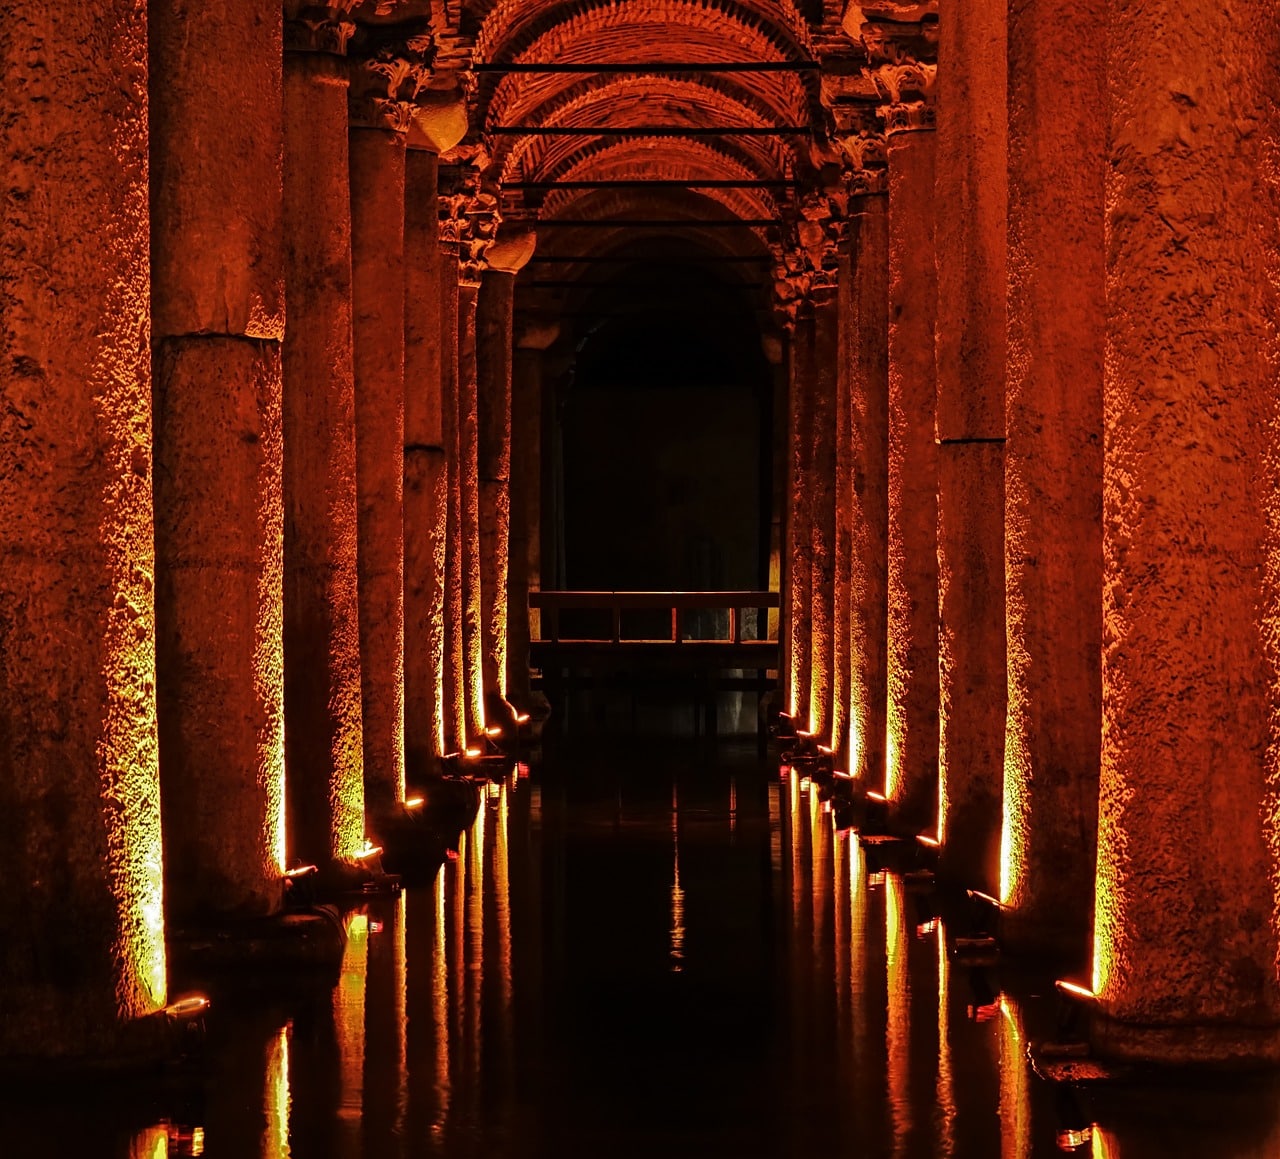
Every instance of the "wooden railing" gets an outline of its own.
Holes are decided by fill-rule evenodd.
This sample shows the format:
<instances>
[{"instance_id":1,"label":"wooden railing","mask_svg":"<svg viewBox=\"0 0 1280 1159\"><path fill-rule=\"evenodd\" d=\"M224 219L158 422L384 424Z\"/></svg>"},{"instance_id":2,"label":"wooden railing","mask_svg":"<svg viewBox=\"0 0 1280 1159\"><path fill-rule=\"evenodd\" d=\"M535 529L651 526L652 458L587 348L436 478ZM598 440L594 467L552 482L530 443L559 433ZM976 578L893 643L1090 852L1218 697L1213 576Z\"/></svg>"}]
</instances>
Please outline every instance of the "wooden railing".
<instances>
[{"instance_id":1,"label":"wooden railing","mask_svg":"<svg viewBox=\"0 0 1280 1159\"><path fill-rule=\"evenodd\" d=\"M529 593L529 608L540 611L541 630L535 642L562 644L635 644L679 646L683 644L776 645L776 641L765 638L744 641L742 636L743 618L740 614L745 609L769 610L780 607L779 593L768 591L709 591L687 592L627 591L544 591ZM722 638L687 640L682 634L680 618L684 612L709 611L728 611L728 634ZM561 635L560 613L567 611L590 611L611 613L611 635L569 638ZM665 639L625 637L622 633L623 612L668 611L670 619L670 635ZM767 626L766 614L759 621Z\"/></svg>"}]
</instances>

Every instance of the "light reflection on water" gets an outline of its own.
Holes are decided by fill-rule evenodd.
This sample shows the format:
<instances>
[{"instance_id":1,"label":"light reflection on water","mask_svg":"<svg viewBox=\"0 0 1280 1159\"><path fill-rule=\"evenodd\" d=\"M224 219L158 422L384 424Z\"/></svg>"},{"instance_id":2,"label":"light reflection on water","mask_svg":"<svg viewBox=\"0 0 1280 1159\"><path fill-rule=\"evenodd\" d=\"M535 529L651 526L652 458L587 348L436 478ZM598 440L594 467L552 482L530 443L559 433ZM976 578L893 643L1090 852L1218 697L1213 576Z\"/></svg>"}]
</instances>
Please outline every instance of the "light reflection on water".
<instances>
[{"instance_id":1,"label":"light reflection on water","mask_svg":"<svg viewBox=\"0 0 1280 1159\"><path fill-rule=\"evenodd\" d=\"M525 775L495 786L433 882L346 914L347 950L333 990L272 1003L216 1003L204 1089L154 1119L78 1098L52 1109L0 1103L0 1153L54 1158L88 1153L143 1159L195 1154L232 1159L381 1159L564 1156L866 1156L1028 1159L1061 1154L1054 1139L1064 1123L1093 1128L1074 1154L1109 1159L1188 1155L1251 1159L1280 1154L1274 1086L1062 1096L1033 1077L1026 1060L1027 1040L1052 1031L1053 1008L1033 981L1013 979L1002 992L994 973L956 964L926 888L884 866L877 847L836 828L813 783L738 766L668 768L624 760L534 782Z\"/></svg>"}]
</instances>

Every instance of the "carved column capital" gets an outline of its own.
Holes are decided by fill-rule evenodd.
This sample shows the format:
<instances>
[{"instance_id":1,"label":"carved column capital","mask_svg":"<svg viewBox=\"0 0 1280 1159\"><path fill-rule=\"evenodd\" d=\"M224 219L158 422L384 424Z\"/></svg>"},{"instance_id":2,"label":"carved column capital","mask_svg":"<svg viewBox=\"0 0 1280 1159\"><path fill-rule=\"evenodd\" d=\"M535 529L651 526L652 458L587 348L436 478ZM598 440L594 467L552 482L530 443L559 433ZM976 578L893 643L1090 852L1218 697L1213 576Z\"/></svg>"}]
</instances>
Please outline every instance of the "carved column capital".
<instances>
[{"instance_id":1,"label":"carved column capital","mask_svg":"<svg viewBox=\"0 0 1280 1159\"><path fill-rule=\"evenodd\" d=\"M358 0L332 0L328 3L318 4L289 0L284 6L283 42L285 52L325 54L344 57L356 26L350 15Z\"/></svg>"},{"instance_id":2,"label":"carved column capital","mask_svg":"<svg viewBox=\"0 0 1280 1159\"><path fill-rule=\"evenodd\" d=\"M407 133L415 116L417 103L431 77L435 46L431 28L425 19L391 24L360 25L351 46L349 110L352 125Z\"/></svg>"},{"instance_id":3,"label":"carved column capital","mask_svg":"<svg viewBox=\"0 0 1280 1159\"><path fill-rule=\"evenodd\" d=\"M837 135L836 140L844 162L841 173L846 196L851 197L888 193L887 170L888 162L887 139L885 133L874 130L862 129L855 133Z\"/></svg>"},{"instance_id":4,"label":"carved column capital","mask_svg":"<svg viewBox=\"0 0 1280 1159\"><path fill-rule=\"evenodd\" d=\"M884 125L886 137L898 132L936 129L936 90L937 64L915 61L904 61L899 63L881 65L868 71L868 76L875 84L882 101L878 111Z\"/></svg>"},{"instance_id":5,"label":"carved column capital","mask_svg":"<svg viewBox=\"0 0 1280 1159\"><path fill-rule=\"evenodd\" d=\"M487 255L496 238L501 219L498 195L482 183L479 168L450 166L442 171L439 201L440 239L442 243L457 248L460 286L478 287L487 266Z\"/></svg>"}]
</instances>

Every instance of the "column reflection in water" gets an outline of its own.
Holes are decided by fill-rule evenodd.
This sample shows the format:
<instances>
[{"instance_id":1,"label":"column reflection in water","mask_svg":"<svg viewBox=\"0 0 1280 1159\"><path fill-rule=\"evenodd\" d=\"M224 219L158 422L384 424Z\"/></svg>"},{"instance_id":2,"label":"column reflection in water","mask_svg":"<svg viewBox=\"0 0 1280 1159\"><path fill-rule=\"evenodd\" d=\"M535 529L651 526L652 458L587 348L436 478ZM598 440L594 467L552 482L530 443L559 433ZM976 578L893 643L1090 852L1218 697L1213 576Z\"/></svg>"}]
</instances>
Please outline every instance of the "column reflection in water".
<instances>
[{"instance_id":1,"label":"column reflection in water","mask_svg":"<svg viewBox=\"0 0 1280 1159\"><path fill-rule=\"evenodd\" d=\"M685 896L680 880L679 847L679 820L678 787L673 783L672 794L671 827L673 844L673 879L670 894L670 946L671 972L680 974L683 970L685 929L684 922L684 906Z\"/></svg>"},{"instance_id":2,"label":"column reflection in water","mask_svg":"<svg viewBox=\"0 0 1280 1159\"><path fill-rule=\"evenodd\" d=\"M345 922L347 941L343 957L339 981L332 994L334 1024L337 1036L339 1064L339 1089L336 1110L340 1134L344 1143L357 1139L363 1110L365 1041L365 1002L367 985L369 917L364 909L347 914Z\"/></svg>"},{"instance_id":3,"label":"column reflection in water","mask_svg":"<svg viewBox=\"0 0 1280 1159\"><path fill-rule=\"evenodd\" d=\"M912 1128L909 1096L910 1036L910 1007L911 995L908 958L909 942L905 910L905 891L901 876L887 872L884 879L885 905L885 953L887 980L886 1068L894 1157L906 1156L907 1136Z\"/></svg>"},{"instance_id":4,"label":"column reflection in water","mask_svg":"<svg viewBox=\"0 0 1280 1159\"><path fill-rule=\"evenodd\" d=\"M169 1130L166 1125L162 1124L144 1128L133 1135L129 1142L128 1159L167 1159L169 1152Z\"/></svg>"},{"instance_id":5,"label":"column reflection in water","mask_svg":"<svg viewBox=\"0 0 1280 1159\"><path fill-rule=\"evenodd\" d=\"M406 1060L406 968L406 899L404 895L371 903L368 911L365 998L365 1037L363 1083L363 1131L367 1151L377 1155L394 1150L394 1142L404 1133L407 1109Z\"/></svg>"},{"instance_id":6,"label":"column reflection in water","mask_svg":"<svg viewBox=\"0 0 1280 1159\"><path fill-rule=\"evenodd\" d=\"M269 1045L267 1059L267 1076L265 1106L265 1126L262 1151L263 1159L290 1159L289 1135L291 1100L289 1069L289 1040L292 1024L286 1024L273 1039Z\"/></svg>"},{"instance_id":7,"label":"column reflection in water","mask_svg":"<svg viewBox=\"0 0 1280 1159\"><path fill-rule=\"evenodd\" d=\"M936 1091L939 1159L950 1159L955 1149L954 1131L957 1111L953 1078L949 1019L951 968L947 952L945 925L939 918L935 924L938 994L938 1066Z\"/></svg>"},{"instance_id":8,"label":"column reflection in water","mask_svg":"<svg viewBox=\"0 0 1280 1159\"><path fill-rule=\"evenodd\" d=\"M467 1102L473 1122L479 1120L482 1103L482 1090L484 1030L483 1023L484 955L485 867L488 794L485 794L470 831L466 869L467 923L466 1003L467 1011L466 1055L470 1062L470 1079Z\"/></svg>"},{"instance_id":9,"label":"column reflection in water","mask_svg":"<svg viewBox=\"0 0 1280 1159\"><path fill-rule=\"evenodd\" d=\"M999 1112L1001 1124L1001 1159L1027 1159L1031 1154L1032 1137L1031 1126L1030 1081L1026 1056L1026 1041L1020 1006L1015 998L1003 993L999 998L1000 1020L1000 1075Z\"/></svg>"}]
</instances>

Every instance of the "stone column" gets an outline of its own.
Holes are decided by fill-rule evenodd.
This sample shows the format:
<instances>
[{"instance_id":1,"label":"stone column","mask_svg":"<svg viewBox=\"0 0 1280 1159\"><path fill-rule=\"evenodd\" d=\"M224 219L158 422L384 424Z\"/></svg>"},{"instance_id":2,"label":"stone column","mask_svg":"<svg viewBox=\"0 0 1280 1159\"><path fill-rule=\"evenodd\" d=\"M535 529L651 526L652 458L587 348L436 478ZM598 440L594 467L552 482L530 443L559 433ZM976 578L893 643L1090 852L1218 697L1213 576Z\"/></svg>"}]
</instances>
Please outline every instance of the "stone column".
<instances>
[{"instance_id":1,"label":"stone column","mask_svg":"<svg viewBox=\"0 0 1280 1159\"><path fill-rule=\"evenodd\" d=\"M457 91L443 90L419 94L409 134L406 168L405 234L405 437L404 463L405 641L405 727L406 777L413 783L440 772L439 760L449 749L446 721L445 636L445 540L447 517L447 469L444 436L443 387L447 351L453 342L445 333L446 259L440 244L438 181L438 155L459 143L467 129L465 102ZM456 254L448 259L456 267Z\"/></svg>"},{"instance_id":2,"label":"stone column","mask_svg":"<svg viewBox=\"0 0 1280 1159\"><path fill-rule=\"evenodd\" d=\"M966 0L939 23L938 103L943 112L936 134L937 369L938 521L940 647L939 868L943 876L993 895L998 891L1005 720L1004 488L1003 471L1005 354L1006 144L1005 46L1006 0Z\"/></svg>"},{"instance_id":3,"label":"stone column","mask_svg":"<svg viewBox=\"0 0 1280 1159\"><path fill-rule=\"evenodd\" d=\"M447 517L447 479L442 400L444 338L442 312L445 261L439 241L436 153L412 148L407 153L405 248L405 444L404 448L405 658L405 729L406 776L411 783L439 773L439 758L446 753L444 656L445 528Z\"/></svg>"},{"instance_id":4,"label":"stone column","mask_svg":"<svg viewBox=\"0 0 1280 1159\"><path fill-rule=\"evenodd\" d=\"M811 466L808 487L811 499L810 678L808 729L820 743L830 744L832 737L833 692L835 656L835 589L837 380L839 369L839 305L835 266L816 277L812 290L812 348L809 363L811 378ZM833 263L836 255L833 247L828 253Z\"/></svg>"},{"instance_id":5,"label":"stone column","mask_svg":"<svg viewBox=\"0 0 1280 1159\"><path fill-rule=\"evenodd\" d=\"M344 53L353 25L340 21L289 20L286 12L284 74L284 183L287 329L283 349L284 382L285 610L284 634L287 792L290 819L289 848L293 857L325 867L351 861L364 842L361 694L357 594L357 499L353 372L351 230L348 152L348 83Z\"/></svg>"},{"instance_id":6,"label":"stone column","mask_svg":"<svg viewBox=\"0 0 1280 1159\"><path fill-rule=\"evenodd\" d=\"M0 135L7 185L0 264L0 526L0 866L7 884L0 907L7 947L0 965L0 1054L9 1059L106 1054L117 1050L127 1025L166 1003L161 834L156 732L149 311L147 25L136 3L97 0L56 5L4 3Z\"/></svg>"},{"instance_id":7,"label":"stone column","mask_svg":"<svg viewBox=\"0 0 1280 1159\"><path fill-rule=\"evenodd\" d=\"M361 29L363 43L351 68L349 151L353 270L352 280L358 515L358 576L364 782L367 811L383 815L399 806L405 797L404 705L404 447L406 297L405 249L406 140L415 99L427 73L426 60L411 38L393 48L388 36L395 25Z\"/></svg>"},{"instance_id":8,"label":"stone column","mask_svg":"<svg viewBox=\"0 0 1280 1159\"><path fill-rule=\"evenodd\" d=\"M278 0L255 0L233 8L197 7L159 0L150 5L152 244L152 313L158 708L168 914L179 921L224 914L273 913L281 904L285 853L282 606L283 528L281 409L281 343L284 331L281 152L283 139L281 11Z\"/></svg>"},{"instance_id":9,"label":"stone column","mask_svg":"<svg viewBox=\"0 0 1280 1159\"><path fill-rule=\"evenodd\" d=\"M481 267L464 262L460 266L458 294L458 357L457 402L458 406L459 552L462 601L461 635L465 702L465 735L467 742L483 736L486 724L483 670L483 654L478 439L478 387L476 353L478 296L481 278Z\"/></svg>"},{"instance_id":10,"label":"stone column","mask_svg":"<svg viewBox=\"0 0 1280 1159\"><path fill-rule=\"evenodd\" d=\"M831 746L835 768L842 771L850 770L850 737L852 650L852 484L853 478L850 344L853 319L853 259L845 235L838 249L837 286L837 332L835 451L835 523L833 597L833 628Z\"/></svg>"},{"instance_id":11,"label":"stone column","mask_svg":"<svg viewBox=\"0 0 1280 1159\"><path fill-rule=\"evenodd\" d=\"M535 703L529 676L529 645L535 634L535 621L528 605L529 593L542 588L541 522L542 508L544 376L545 351L559 337L559 325L531 319L517 320L513 368L511 473L511 517L508 586L508 650L507 679L508 695L517 708L528 711Z\"/></svg>"},{"instance_id":12,"label":"stone column","mask_svg":"<svg viewBox=\"0 0 1280 1159\"><path fill-rule=\"evenodd\" d=\"M788 342L788 397L785 549L783 565L783 601L785 616L785 651L784 710L797 730L808 732L811 683L812 603L812 499L810 472L812 456L812 392L813 315L807 304L795 299L787 306Z\"/></svg>"},{"instance_id":13,"label":"stone column","mask_svg":"<svg viewBox=\"0 0 1280 1159\"><path fill-rule=\"evenodd\" d=\"M934 239L935 139L930 101L905 99L902 89L928 93L935 73L930 65L884 66L876 76L886 78L892 103L883 110L887 132L889 199L889 315L888 604L886 794L895 815L906 828L932 829L936 819L938 736L938 672L937 448L935 442L935 350L936 273Z\"/></svg>"},{"instance_id":14,"label":"stone column","mask_svg":"<svg viewBox=\"0 0 1280 1159\"><path fill-rule=\"evenodd\" d=\"M1280 578L1276 496L1280 477L1280 338L1280 204L1274 152L1280 132L1280 14L1263 0L1205 10L1163 0L1155 6L1120 0L1107 7L1108 132L1103 514L1103 714L1093 984L1101 1018L1094 1023L1094 1041L1102 1053L1172 1063L1280 1060L1280 978L1277 974L1275 807L1280 759ZM1137 29L1161 29L1134 45Z\"/></svg>"},{"instance_id":15,"label":"stone column","mask_svg":"<svg viewBox=\"0 0 1280 1159\"><path fill-rule=\"evenodd\" d=\"M508 591L511 514L512 411L512 373L515 277L532 255L537 237L526 231L499 237L486 253L487 264L478 298L477 337L479 520L482 609L482 675L487 696L497 704L507 702ZM494 724L502 718L495 712Z\"/></svg>"},{"instance_id":16,"label":"stone column","mask_svg":"<svg viewBox=\"0 0 1280 1159\"><path fill-rule=\"evenodd\" d=\"M1059 951L1079 960L1086 953L1092 910L1101 719L1102 549L1101 545L1102 393L1104 306L1105 44L1099 34L1106 7L1098 0L1079 6L1038 0L1009 11L1008 338L1006 418L1006 569L1008 694L1001 857L1001 939L1013 948Z\"/></svg>"},{"instance_id":17,"label":"stone column","mask_svg":"<svg viewBox=\"0 0 1280 1159\"><path fill-rule=\"evenodd\" d=\"M850 771L862 787L879 790L884 786L887 689L888 439L888 232L886 155L883 137L872 135L849 141L845 148L854 147L853 190L849 205L849 246L853 259L848 324L851 487L850 548ZM881 162L867 168L868 159Z\"/></svg>"}]
</instances>

